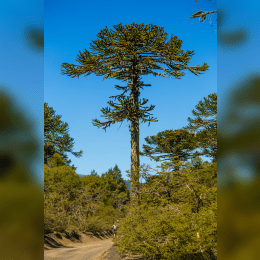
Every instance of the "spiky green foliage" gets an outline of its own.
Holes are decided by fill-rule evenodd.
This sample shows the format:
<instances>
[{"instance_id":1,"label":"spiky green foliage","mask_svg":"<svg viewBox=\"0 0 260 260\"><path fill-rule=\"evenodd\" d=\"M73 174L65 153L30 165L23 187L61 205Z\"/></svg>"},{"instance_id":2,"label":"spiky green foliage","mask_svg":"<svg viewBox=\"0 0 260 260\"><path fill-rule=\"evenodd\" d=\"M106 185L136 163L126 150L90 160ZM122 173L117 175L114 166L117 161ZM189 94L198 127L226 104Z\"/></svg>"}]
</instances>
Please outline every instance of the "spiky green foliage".
<instances>
[{"instance_id":1,"label":"spiky green foliage","mask_svg":"<svg viewBox=\"0 0 260 260\"><path fill-rule=\"evenodd\" d=\"M143 152L140 154L147 156L156 161L166 160L170 160L175 157L176 164L180 161L184 161L189 158L193 158L199 155L202 155L212 157L215 161L217 158L217 94L213 93L206 97L196 105L195 109L192 110L193 118L188 117L189 125L183 129L173 130L168 130L160 132L156 135L145 138L146 144L143 145Z\"/></svg>"},{"instance_id":2,"label":"spiky green foliage","mask_svg":"<svg viewBox=\"0 0 260 260\"><path fill-rule=\"evenodd\" d=\"M161 170L156 175L148 177L146 183L141 190L141 198L135 206L128 209L126 218L122 219L118 236L116 240L116 244L120 252L129 259L174 259L178 260L187 259L217 259L217 172L216 163L211 164L196 160L193 162L182 166L180 171L171 171L171 163L165 163L161 165Z\"/></svg>"},{"instance_id":3,"label":"spiky green foliage","mask_svg":"<svg viewBox=\"0 0 260 260\"><path fill-rule=\"evenodd\" d=\"M188 118L189 125L186 129L196 134L196 138L198 142L198 146L201 150L200 154L206 156L212 157L215 161L217 158L217 94L213 93L202 99L204 100L199 101L194 110L192 110L193 118Z\"/></svg>"},{"instance_id":4,"label":"spiky green foliage","mask_svg":"<svg viewBox=\"0 0 260 260\"><path fill-rule=\"evenodd\" d=\"M188 70L195 75L200 74L208 69L206 62L202 65L192 66L188 65L195 51L188 51L184 52L181 47L183 41L172 35L168 40L168 36L163 27L151 24L146 25L134 23L127 25L120 23L112 29L105 28L97 34L97 39L92 41L90 45L91 51L85 50L79 53L76 60L80 65L64 63L61 66L62 73L71 77L87 76L93 73L106 79L110 78L122 81L127 82L127 86L122 86L116 85L116 88L123 92L119 95L110 97L109 106L101 109L102 115L106 119L103 123L97 119L93 120L93 124L104 129L117 122L130 121L131 143L131 195L135 197L138 189L139 173L139 122L151 122L158 121L149 113L154 109L154 105L146 106L148 99L139 100L140 89L148 85L141 81L141 76L150 74L157 76L176 78L180 78L185 75L184 70Z\"/></svg>"},{"instance_id":5,"label":"spiky green foliage","mask_svg":"<svg viewBox=\"0 0 260 260\"><path fill-rule=\"evenodd\" d=\"M125 26L120 23L113 26L114 30L106 28L100 31L97 35L97 40L93 40L90 45L92 52L85 50L78 55L76 60L80 65L62 63L62 73L72 77L83 75L87 76L93 73L99 76L104 76L104 78L113 78L125 81L132 80L133 76L151 74L155 76L162 76L175 78L179 78L185 74L182 70L187 69L196 75L208 69L207 64L199 65L193 67L187 66L195 51L188 51L184 52L181 47L183 41L172 35L167 42L168 34L164 31L164 27L160 27L156 25L150 24L146 25L133 23ZM157 72L160 69L162 73Z\"/></svg>"},{"instance_id":6,"label":"spiky green foliage","mask_svg":"<svg viewBox=\"0 0 260 260\"><path fill-rule=\"evenodd\" d=\"M59 153L65 161L66 164L70 164L71 160L68 160L67 152L71 153L77 157L81 157L83 152L83 151L78 152L74 152L73 149L74 143L74 139L70 137L69 132L69 128L68 123L61 121L61 115L57 115L53 108L51 107L45 101L44 106L44 163L46 164L49 158L55 154L55 153Z\"/></svg>"},{"instance_id":7,"label":"spiky green foliage","mask_svg":"<svg viewBox=\"0 0 260 260\"><path fill-rule=\"evenodd\" d=\"M126 181L122 179L121 171L120 170L116 164L115 167L110 169L105 173L101 175L101 184L105 192L103 192L104 195L103 200L106 205L111 205L116 208L121 209L122 209L125 204L129 201L129 191L127 187Z\"/></svg>"},{"instance_id":8,"label":"spiky green foliage","mask_svg":"<svg viewBox=\"0 0 260 260\"><path fill-rule=\"evenodd\" d=\"M195 134L182 129L176 130L168 130L160 132L157 135L144 138L147 144L143 144L143 152L140 154L147 156L156 161L169 160L171 161L174 158L176 162L180 161L184 161L192 156L192 152L196 146Z\"/></svg>"},{"instance_id":9,"label":"spiky green foliage","mask_svg":"<svg viewBox=\"0 0 260 260\"><path fill-rule=\"evenodd\" d=\"M205 11L199 10L201 11L198 11L189 17L189 19L199 18L201 23L202 22L204 21L204 20L211 15L211 16L215 13L217 13L217 10L209 11ZM196 4L198 5L198 0L196 0ZM212 0L208 0L210 1ZM212 24L211 26L213 26Z\"/></svg>"},{"instance_id":10,"label":"spiky green foliage","mask_svg":"<svg viewBox=\"0 0 260 260\"><path fill-rule=\"evenodd\" d=\"M134 118L140 118L143 122L150 121L156 121L150 117L150 112L155 106L143 107L149 101L145 99L139 101L133 105L133 96L125 96L126 92L130 91L139 96L139 90L146 86L150 86L150 84L144 84L141 80L141 76L151 74L155 76L160 76L174 78L180 78L186 74L182 71L186 69L197 75L208 69L208 64L193 66L187 66L195 52L189 51L184 52L181 47L183 41L172 35L168 40L168 34L164 31L164 27L160 27L152 24L147 25L134 23L123 26L121 23L113 26L114 30L106 28L100 31L97 35L97 40L93 40L90 46L92 51L85 50L78 55L76 60L80 65L62 63L62 73L71 77L78 77L82 75L86 76L94 73L99 76L104 76L103 79L112 78L128 82L124 87L116 85L116 88L124 92L120 95L112 97L118 100L118 103L114 103L111 99L108 103L111 108L103 108L101 111L107 120L102 123L98 120L93 120L94 125L105 129L116 122L120 122L126 119L130 121Z\"/></svg>"}]
</instances>

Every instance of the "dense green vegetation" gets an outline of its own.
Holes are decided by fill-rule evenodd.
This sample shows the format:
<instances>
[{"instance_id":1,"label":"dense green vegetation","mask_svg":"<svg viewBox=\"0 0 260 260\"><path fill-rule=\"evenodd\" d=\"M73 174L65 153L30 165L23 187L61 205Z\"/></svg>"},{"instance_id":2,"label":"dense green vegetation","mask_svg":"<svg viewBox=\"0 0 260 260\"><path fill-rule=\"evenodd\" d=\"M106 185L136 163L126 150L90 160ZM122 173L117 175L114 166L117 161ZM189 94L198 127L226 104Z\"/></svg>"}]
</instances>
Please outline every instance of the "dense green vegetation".
<instances>
[{"instance_id":1,"label":"dense green vegetation","mask_svg":"<svg viewBox=\"0 0 260 260\"><path fill-rule=\"evenodd\" d=\"M114 217L124 217L124 206L129 199L129 191L125 182L122 178L119 168L116 166L100 176L93 171L90 175L80 178L76 172L76 168L70 165L67 154L69 152L78 157L82 156L82 151L78 152L73 152L74 140L69 134L69 128L68 124L60 120L61 116L55 114L55 110L46 103L44 105L44 158L44 176L44 232L48 233L56 231L87 231L94 232L111 230Z\"/></svg>"},{"instance_id":2,"label":"dense green vegetation","mask_svg":"<svg viewBox=\"0 0 260 260\"><path fill-rule=\"evenodd\" d=\"M145 183L140 186L137 203L128 206L126 218L122 219L118 237L116 241L119 251L130 259L213 259L217 259L217 165L216 161L217 153L217 96L214 92L199 102L192 112L193 118L188 118L189 126L176 130L166 130L155 135L145 138L146 143L142 155L148 156L153 160L162 162L155 175L150 175L146 167L142 167L141 175L145 179ZM201 155L211 158L210 162L201 160Z\"/></svg>"},{"instance_id":3,"label":"dense green vegetation","mask_svg":"<svg viewBox=\"0 0 260 260\"><path fill-rule=\"evenodd\" d=\"M100 176L93 171L90 175L80 178L72 167L65 164L65 161L60 154L54 154L45 166L44 195L45 224L44 227L45 233L57 231L61 232L66 231L87 231L92 232L107 231L111 231L111 227L113 223L113 218L121 218L125 216L124 207L129 198L129 191L118 167L116 166Z\"/></svg>"},{"instance_id":4,"label":"dense green vegetation","mask_svg":"<svg viewBox=\"0 0 260 260\"><path fill-rule=\"evenodd\" d=\"M62 155L57 153L50 157L45 165L45 180L44 185L45 207L45 233L57 231L88 231L92 232L105 231L111 231L113 219L120 219L120 224L116 241L118 251L129 259L217 259L217 180L216 145L217 95L214 93L200 101L192 112L193 117L188 119L188 126L177 130L166 130L155 135L145 138L147 144L143 146L144 150L142 154L162 163L157 169L155 174L151 174L149 166L140 167L140 174L145 181L139 188L134 203L130 200L130 193L118 167L111 168L100 176L93 170L90 175L81 178L77 175L74 168L68 165ZM201 156L208 156L212 161L203 161Z\"/></svg>"},{"instance_id":5,"label":"dense green vegetation","mask_svg":"<svg viewBox=\"0 0 260 260\"><path fill-rule=\"evenodd\" d=\"M122 219L118 237L116 243L120 252L131 259L217 259L217 168L215 162L211 163L203 162L197 157L192 162L180 165L178 171L172 171L173 163L169 162L163 163L155 175L150 176L146 175L146 183L141 186L138 203L128 208L126 217Z\"/></svg>"}]
</instances>

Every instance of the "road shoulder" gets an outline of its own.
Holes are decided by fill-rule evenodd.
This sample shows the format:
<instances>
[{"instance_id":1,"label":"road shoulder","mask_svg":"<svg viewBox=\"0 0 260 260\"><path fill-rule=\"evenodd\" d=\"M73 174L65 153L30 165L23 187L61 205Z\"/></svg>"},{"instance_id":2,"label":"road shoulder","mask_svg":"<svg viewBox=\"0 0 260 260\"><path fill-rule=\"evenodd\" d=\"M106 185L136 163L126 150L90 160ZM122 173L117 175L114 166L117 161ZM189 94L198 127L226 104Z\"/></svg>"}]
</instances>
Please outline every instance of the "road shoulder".
<instances>
[{"instance_id":1,"label":"road shoulder","mask_svg":"<svg viewBox=\"0 0 260 260\"><path fill-rule=\"evenodd\" d=\"M124 259L120 257L118 252L116 250L114 246L110 247L107 251L102 254L102 256L97 260L122 260Z\"/></svg>"}]
</instances>

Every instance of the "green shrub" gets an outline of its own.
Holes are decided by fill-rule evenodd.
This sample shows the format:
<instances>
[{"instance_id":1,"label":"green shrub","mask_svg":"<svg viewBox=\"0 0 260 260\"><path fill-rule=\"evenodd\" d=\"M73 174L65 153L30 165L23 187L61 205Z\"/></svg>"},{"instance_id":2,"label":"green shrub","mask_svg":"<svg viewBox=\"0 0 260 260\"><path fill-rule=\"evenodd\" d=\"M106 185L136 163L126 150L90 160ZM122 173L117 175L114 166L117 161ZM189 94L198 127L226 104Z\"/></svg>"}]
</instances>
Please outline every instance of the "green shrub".
<instances>
[{"instance_id":1,"label":"green shrub","mask_svg":"<svg viewBox=\"0 0 260 260\"><path fill-rule=\"evenodd\" d=\"M140 197L127 211L126 217L121 220L120 227L116 240L116 244L120 253L130 259L162 260L166 259L187 260L213 260L217 259L217 216L216 183L216 164L202 163L195 168L191 165L188 165L180 171L171 172L166 170L166 165L162 165L164 171L160 172L153 176L148 177L147 182L140 190Z\"/></svg>"},{"instance_id":2,"label":"green shrub","mask_svg":"<svg viewBox=\"0 0 260 260\"><path fill-rule=\"evenodd\" d=\"M112 223L110 226L109 223L105 221L102 217L98 216L91 216L93 217L89 217L83 222L81 227L82 231L95 233L105 231L111 231L111 229Z\"/></svg>"}]
</instances>

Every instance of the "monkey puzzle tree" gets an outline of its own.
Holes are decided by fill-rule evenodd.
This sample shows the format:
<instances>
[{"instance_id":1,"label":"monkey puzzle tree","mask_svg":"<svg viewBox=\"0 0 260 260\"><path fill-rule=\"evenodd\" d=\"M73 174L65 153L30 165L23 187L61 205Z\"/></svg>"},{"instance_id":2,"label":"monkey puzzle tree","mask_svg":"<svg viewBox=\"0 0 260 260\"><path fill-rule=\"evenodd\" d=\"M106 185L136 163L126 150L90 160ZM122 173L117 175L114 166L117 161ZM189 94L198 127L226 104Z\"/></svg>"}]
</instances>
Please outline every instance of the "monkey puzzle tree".
<instances>
[{"instance_id":1,"label":"monkey puzzle tree","mask_svg":"<svg viewBox=\"0 0 260 260\"><path fill-rule=\"evenodd\" d=\"M69 132L69 128L68 123L61 121L61 115L57 115L53 108L51 107L45 101L44 106L44 163L47 164L48 159L56 153L60 154L65 161L66 165L70 165L71 161L72 160L68 160L67 152L73 154L76 158L82 157L83 151L75 152L73 151L74 143L74 139L70 137ZM75 168L74 166L71 167Z\"/></svg>"},{"instance_id":2,"label":"monkey puzzle tree","mask_svg":"<svg viewBox=\"0 0 260 260\"><path fill-rule=\"evenodd\" d=\"M61 66L62 73L71 77L87 76L93 73L99 76L104 76L104 79L111 78L126 82L126 86L115 85L117 89L123 91L119 95L110 97L109 106L101 110L106 121L101 123L98 119L93 120L93 124L104 129L117 122L130 121L131 143L131 196L136 197L138 189L139 179L139 120L146 122L158 121L149 113L154 109L154 105L146 106L148 99L139 100L140 90L145 86L151 86L141 81L141 76L150 74L157 76L176 78L180 78L186 74L182 71L186 69L196 75L200 74L208 69L207 63L191 67L188 64L195 51L187 51L185 52L181 49L182 41L175 36L171 35L170 39L166 39L168 35L163 28L152 24L147 25L134 23L127 25L120 24L114 25L114 29L109 29L106 27L97 34L97 39L92 41L90 45L92 51L85 50L77 55L76 61L80 64L79 65L64 63Z\"/></svg>"},{"instance_id":3,"label":"monkey puzzle tree","mask_svg":"<svg viewBox=\"0 0 260 260\"><path fill-rule=\"evenodd\" d=\"M193 118L188 118L189 125L185 129L195 133L198 145L201 151L200 151L199 155L203 155L205 156L212 157L215 162L217 159L217 93L212 93L202 99L204 100L199 101L194 110L192 110Z\"/></svg>"},{"instance_id":4,"label":"monkey puzzle tree","mask_svg":"<svg viewBox=\"0 0 260 260\"><path fill-rule=\"evenodd\" d=\"M176 164L181 161L185 161L185 160L195 155L193 151L196 147L197 143L195 138L195 134L183 129L179 129L177 130L168 130L157 133L157 135L153 136L149 136L145 138L146 144L143 145L143 151L139 154L147 156L156 161L164 161L168 160L170 161L173 159ZM179 170L178 164L174 165L175 170Z\"/></svg>"}]
</instances>

